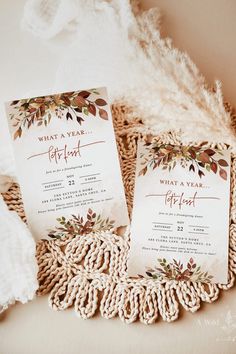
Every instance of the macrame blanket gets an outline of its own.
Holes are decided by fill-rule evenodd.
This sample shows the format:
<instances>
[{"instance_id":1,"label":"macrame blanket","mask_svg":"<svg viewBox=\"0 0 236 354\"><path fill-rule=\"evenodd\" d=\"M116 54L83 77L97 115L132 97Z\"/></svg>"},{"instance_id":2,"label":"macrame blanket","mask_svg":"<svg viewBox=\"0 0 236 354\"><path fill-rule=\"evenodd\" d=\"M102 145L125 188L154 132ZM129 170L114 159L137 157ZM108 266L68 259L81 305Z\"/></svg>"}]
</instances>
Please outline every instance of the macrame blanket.
<instances>
[{"instance_id":1,"label":"macrame blanket","mask_svg":"<svg viewBox=\"0 0 236 354\"><path fill-rule=\"evenodd\" d=\"M108 319L118 315L123 322L130 323L139 320L146 324L154 323L159 315L166 321L170 322L178 318L180 304L185 310L194 312L200 308L202 302L214 302L218 297L220 290L226 290L233 286L236 272L236 181L235 177L236 165L236 155L232 154L230 225L230 235L228 284L227 285L195 283L188 281L159 281L151 279L135 279L127 277L127 263L129 248L129 230L121 237L115 230L68 235L57 239L38 241L36 255L39 267L38 278L39 284L38 295L49 294L49 304L55 310L64 310L72 306L77 315L85 319L92 317L99 310L102 316ZM144 140L152 133L150 129L145 127L139 117L134 116L130 120L130 109L123 105L114 105L112 109L118 149L129 212L131 213L132 207L134 181L136 158L136 147L138 138ZM25 217L19 187L15 183L8 192L4 194L4 198L10 210L16 210L25 222ZM181 133L168 131L158 136L158 141L171 144L182 144ZM209 147L217 147L223 149L228 149L229 145L209 142ZM235 116L231 110L231 117L235 121ZM230 111L229 106L225 107Z\"/></svg>"}]
</instances>

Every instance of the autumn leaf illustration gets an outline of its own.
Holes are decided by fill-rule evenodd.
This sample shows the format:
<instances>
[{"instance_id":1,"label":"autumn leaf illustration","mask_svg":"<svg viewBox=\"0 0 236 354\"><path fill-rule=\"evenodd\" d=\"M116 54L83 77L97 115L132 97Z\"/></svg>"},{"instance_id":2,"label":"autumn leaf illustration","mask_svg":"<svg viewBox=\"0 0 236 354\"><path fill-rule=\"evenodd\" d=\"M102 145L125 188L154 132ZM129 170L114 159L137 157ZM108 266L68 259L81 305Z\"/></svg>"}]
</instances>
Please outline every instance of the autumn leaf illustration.
<instances>
[{"instance_id":1,"label":"autumn leaf illustration","mask_svg":"<svg viewBox=\"0 0 236 354\"><path fill-rule=\"evenodd\" d=\"M109 105L103 98L97 97L93 100L94 95L100 95L98 91L93 90L89 91L86 90L82 91L76 91L53 95L12 101L11 105L15 112L9 116L12 121L12 124L16 129L13 135L14 140L21 137L24 131L34 125L39 126L46 126L51 123L52 113L58 118L61 119L65 118L68 121L77 121L79 125L82 125L85 120L85 116L89 116L98 117L104 120L108 120L108 110L104 107Z\"/></svg>"},{"instance_id":2,"label":"autumn leaf illustration","mask_svg":"<svg viewBox=\"0 0 236 354\"><path fill-rule=\"evenodd\" d=\"M48 236L52 238L60 238L67 235L75 236L79 234L80 235L85 235L92 232L109 230L114 227L115 221L108 218L103 218L99 213L99 215L90 208L89 208L85 217L78 215L71 215L71 218L67 219L63 216L57 219L60 226L55 228L54 230L50 230Z\"/></svg>"},{"instance_id":3,"label":"autumn leaf illustration","mask_svg":"<svg viewBox=\"0 0 236 354\"><path fill-rule=\"evenodd\" d=\"M219 165L225 167L229 166L228 165L228 164L224 159L220 159L218 162Z\"/></svg>"},{"instance_id":4,"label":"autumn leaf illustration","mask_svg":"<svg viewBox=\"0 0 236 354\"><path fill-rule=\"evenodd\" d=\"M212 171L216 174L217 172L218 167L216 166L218 166L216 162L211 162L210 166Z\"/></svg>"},{"instance_id":5,"label":"autumn leaf illustration","mask_svg":"<svg viewBox=\"0 0 236 354\"><path fill-rule=\"evenodd\" d=\"M103 106L107 105L107 103L104 99L98 98L98 100L97 98L95 102L97 106Z\"/></svg>"},{"instance_id":6,"label":"autumn leaf illustration","mask_svg":"<svg viewBox=\"0 0 236 354\"><path fill-rule=\"evenodd\" d=\"M22 133L22 128L20 127L15 131L14 135L14 139L18 138L16 137L21 137Z\"/></svg>"},{"instance_id":7,"label":"autumn leaf illustration","mask_svg":"<svg viewBox=\"0 0 236 354\"><path fill-rule=\"evenodd\" d=\"M221 168L220 167L219 173L222 179L223 178L225 180L227 180L227 174L226 170L225 170Z\"/></svg>"},{"instance_id":8,"label":"autumn leaf illustration","mask_svg":"<svg viewBox=\"0 0 236 354\"><path fill-rule=\"evenodd\" d=\"M158 258L158 265L153 268L147 267L146 274L149 278L160 280L160 281L165 280L188 281L208 283L212 282L213 276L206 272L202 271L200 266L195 263L193 258L191 257L184 268L183 262L173 259L169 264L166 259Z\"/></svg>"},{"instance_id":9,"label":"autumn leaf illustration","mask_svg":"<svg viewBox=\"0 0 236 354\"><path fill-rule=\"evenodd\" d=\"M99 109L99 115L102 119L107 120L108 120L108 116L107 112L103 109Z\"/></svg>"},{"instance_id":10,"label":"autumn leaf illustration","mask_svg":"<svg viewBox=\"0 0 236 354\"><path fill-rule=\"evenodd\" d=\"M95 116L96 116L96 109L95 105L92 105L91 102L88 106L88 109L89 113L90 113Z\"/></svg>"},{"instance_id":11,"label":"autumn leaf illustration","mask_svg":"<svg viewBox=\"0 0 236 354\"><path fill-rule=\"evenodd\" d=\"M155 170L157 168L170 171L176 167L177 163L181 165L184 168L188 168L189 171L197 174L199 178L203 178L207 172L212 172L219 175L223 180L227 180L228 175L226 169L229 165L223 158L217 159L218 154L222 155L220 150L216 148L205 148L206 142L204 142L197 146L181 146L183 145L176 146L168 144L159 144L156 142L145 144L146 152L143 156L140 156L142 168L138 171L138 176L145 176L149 169Z\"/></svg>"}]
</instances>

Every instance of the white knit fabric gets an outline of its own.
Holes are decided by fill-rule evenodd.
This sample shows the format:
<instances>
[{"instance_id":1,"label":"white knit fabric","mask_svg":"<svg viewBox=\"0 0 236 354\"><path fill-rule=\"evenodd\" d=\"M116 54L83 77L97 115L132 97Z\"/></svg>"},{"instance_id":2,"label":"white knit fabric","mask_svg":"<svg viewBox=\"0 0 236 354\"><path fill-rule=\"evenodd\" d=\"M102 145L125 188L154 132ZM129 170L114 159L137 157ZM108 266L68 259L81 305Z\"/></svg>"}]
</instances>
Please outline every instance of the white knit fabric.
<instances>
[{"instance_id":1,"label":"white knit fabric","mask_svg":"<svg viewBox=\"0 0 236 354\"><path fill-rule=\"evenodd\" d=\"M182 129L184 141L194 140L223 141L230 144L235 148L236 141L230 126L230 116L224 109L220 82L215 83L215 93L207 89L205 80L187 54L181 52L173 47L170 40L161 38L159 29L160 25L160 14L158 9L152 9L143 13L137 11L137 2L135 2L135 15L128 0L112 0L108 1L100 0L28 0L25 7L23 26L40 38L50 38L50 43L57 43L58 54L61 58L53 91L62 91L92 87L107 86L111 101L126 101L152 130L159 133L168 129ZM68 29L72 30L69 37L59 41L52 39L60 32L68 33Z\"/></svg>"},{"instance_id":2,"label":"white knit fabric","mask_svg":"<svg viewBox=\"0 0 236 354\"><path fill-rule=\"evenodd\" d=\"M25 7L24 16L24 23L32 32L37 33L40 37L44 38L48 38L52 37L58 33L66 27L76 18L78 11L77 0L64 0L56 1L58 0L49 1L45 1L28 1Z\"/></svg>"},{"instance_id":3,"label":"white knit fabric","mask_svg":"<svg viewBox=\"0 0 236 354\"><path fill-rule=\"evenodd\" d=\"M38 269L35 257L35 242L31 234L26 226L17 214L17 212L9 211L0 194L0 313L8 308L9 305L14 303L17 301L24 303L32 299L38 286L37 277L37 269ZM0 154L0 193L5 193L11 186L13 182L15 173L15 163L12 152L10 151L8 145L6 148L1 145Z\"/></svg>"},{"instance_id":4,"label":"white knit fabric","mask_svg":"<svg viewBox=\"0 0 236 354\"><path fill-rule=\"evenodd\" d=\"M9 211L0 195L0 266L0 312L4 311L8 306L16 301L24 303L33 298L38 287L37 276L37 271L38 269L35 257L35 243L29 231L16 212Z\"/></svg>"}]
</instances>

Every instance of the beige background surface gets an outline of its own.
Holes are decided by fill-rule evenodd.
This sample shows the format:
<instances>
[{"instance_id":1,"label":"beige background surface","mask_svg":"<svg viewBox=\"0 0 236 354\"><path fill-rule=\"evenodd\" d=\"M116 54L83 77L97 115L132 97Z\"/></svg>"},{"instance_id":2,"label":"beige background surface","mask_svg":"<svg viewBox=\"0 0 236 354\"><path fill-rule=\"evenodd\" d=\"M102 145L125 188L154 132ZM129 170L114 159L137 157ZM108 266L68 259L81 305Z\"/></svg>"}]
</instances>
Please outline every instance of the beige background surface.
<instances>
[{"instance_id":1,"label":"beige background surface","mask_svg":"<svg viewBox=\"0 0 236 354\"><path fill-rule=\"evenodd\" d=\"M77 318L72 310L61 312L53 312L47 305L47 297L39 298L25 305L17 304L0 316L0 354L21 354L54 353L61 354L99 353L106 354L118 353L147 354L198 353L232 354L236 353L236 287L228 292L224 292L218 301L213 304L204 304L199 312L192 314L182 310L179 320L171 324L165 323L160 319L156 324L148 327L138 323L126 325L116 318L108 321L97 316L93 319L85 321ZM222 80L225 97L236 104L236 43L235 39L236 25L236 0L147 0L142 2L146 8L151 5L158 4L165 14L163 21L163 34L171 36L176 46L188 52L211 84L216 77ZM0 101L24 95L32 90L49 88L54 79L56 59L48 44L44 44L27 33L21 32L19 24L25 0L0 0ZM4 119L1 115L0 141L7 141Z\"/></svg>"}]
</instances>

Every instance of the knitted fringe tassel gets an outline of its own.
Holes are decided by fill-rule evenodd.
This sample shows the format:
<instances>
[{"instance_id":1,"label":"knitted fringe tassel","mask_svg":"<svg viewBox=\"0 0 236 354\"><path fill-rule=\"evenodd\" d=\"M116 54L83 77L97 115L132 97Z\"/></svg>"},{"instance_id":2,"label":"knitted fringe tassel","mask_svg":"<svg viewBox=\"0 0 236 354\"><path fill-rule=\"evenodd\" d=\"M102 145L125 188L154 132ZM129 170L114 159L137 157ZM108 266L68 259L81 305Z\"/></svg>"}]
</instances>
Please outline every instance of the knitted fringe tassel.
<instances>
[{"instance_id":1,"label":"knitted fringe tassel","mask_svg":"<svg viewBox=\"0 0 236 354\"><path fill-rule=\"evenodd\" d=\"M171 281L161 282L145 279L131 279L126 276L127 237L118 236L110 231L90 234L85 237L81 235L71 238L65 238L58 240L43 240L38 243L37 255L39 266L38 280L40 285L37 295L43 295L50 292L49 303L53 310L64 310L73 306L76 314L84 319L94 316L98 308L102 316L107 319L114 318L117 314L124 323L131 323L138 320L145 324L153 324L157 319L159 314L165 321L170 322L178 318L180 303L186 311L195 312L200 308L201 301L210 303L217 300L220 289L227 290L233 286L236 270L236 225L232 224L230 230L229 276L227 285Z\"/></svg>"}]
</instances>

